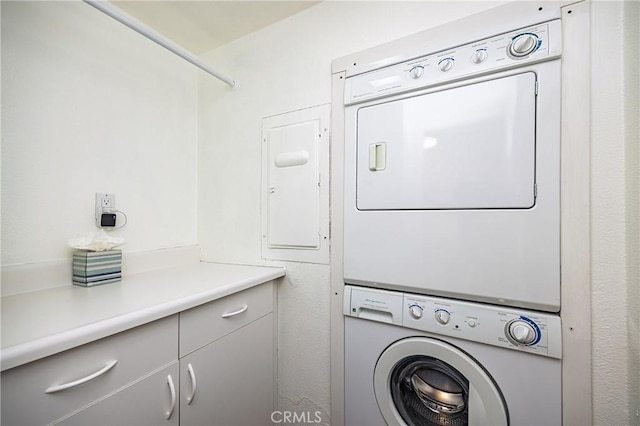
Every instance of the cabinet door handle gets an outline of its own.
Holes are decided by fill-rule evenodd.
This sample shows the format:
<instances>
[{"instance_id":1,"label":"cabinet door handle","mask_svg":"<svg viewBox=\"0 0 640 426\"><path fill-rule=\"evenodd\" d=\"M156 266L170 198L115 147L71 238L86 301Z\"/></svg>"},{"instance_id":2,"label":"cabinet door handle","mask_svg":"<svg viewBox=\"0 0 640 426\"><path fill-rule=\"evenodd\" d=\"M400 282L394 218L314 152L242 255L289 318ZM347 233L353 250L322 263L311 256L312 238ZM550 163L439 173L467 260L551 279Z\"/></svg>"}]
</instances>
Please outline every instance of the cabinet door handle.
<instances>
[{"instance_id":1,"label":"cabinet door handle","mask_svg":"<svg viewBox=\"0 0 640 426\"><path fill-rule=\"evenodd\" d=\"M222 317L223 318L227 318L235 316L247 311L248 307L248 306L246 303L243 307L235 311L223 314Z\"/></svg>"},{"instance_id":2,"label":"cabinet door handle","mask_svg":"<svg viewBox=\"0 0 640 426\"><path fill-rule=\"evenodd\" d=\"M191 394L187 399L187 405L189 405L193 402L196 392L197 387L196 376L193 368L191 364L189 362L188 367L188 371L190 378L192 387L191 388Z\"/></svg>"},{"instance_id":3,"label":"cabinet door handle","mask_svg":"<svg viewBox=\"0 0 640 426\"><path fill-rule=\"evenodd\" d=\"M78 386L85 383L90 381L104 374L114 367L117 363L117 359L113 361L110 361L107 365L98 371L90 375L80 379L65 384L52 386L46 389L45 392L47 394L61 391Z\"/></svg>"},{"instance_id":4,"label":"cabinet door handle","mask_svg":"<svg viewBox=\"0 0 640 426\"><path fill-rule=\"evenodd\" d=\"M166 414L166 418L168 421L171 417L175 409L176 405L176 391L171 375L168 375L167 378L168 385L170 390L171 398L171 405L169 411L168 410Z\"/></svg>"}]
</instances>

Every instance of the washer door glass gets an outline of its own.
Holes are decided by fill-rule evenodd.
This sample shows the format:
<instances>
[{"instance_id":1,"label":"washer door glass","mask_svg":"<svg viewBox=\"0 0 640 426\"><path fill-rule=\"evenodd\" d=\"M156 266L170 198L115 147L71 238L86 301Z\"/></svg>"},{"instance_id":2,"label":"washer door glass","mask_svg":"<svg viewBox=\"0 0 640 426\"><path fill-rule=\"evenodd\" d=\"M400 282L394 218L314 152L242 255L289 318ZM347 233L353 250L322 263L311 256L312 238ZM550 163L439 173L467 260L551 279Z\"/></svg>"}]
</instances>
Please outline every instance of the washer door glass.
<instances>
[{"instance_id":1,"label":"washer door glass","mask_svg":"<svg viewBox=\"0 0 640 426\"><path fill-rule=\"evenodd\" d=\"M434 338L420 337L410 337L398 341L389 346L380 356L374 371L374 386L375 396L382 415L388 425L423 425L462 426L478 424L509 425L508 412L503 396L494 380L482 366L469 354L454 345Z\"/></svg>"},{"instance_id":2,"label":"washer door glass","mask_svg":"<svg viewBox=\"0 0 640 426\"><path fill-rule=\"evenodd\" d=\"M460 372L445 362L428 356L417 355L408 357L397 363L391 374L390 383L392 399L401 416L407 424L426 425L442 425L463 426L468 425L468 416L469 382Z\"/></svg>"}]
</instances>

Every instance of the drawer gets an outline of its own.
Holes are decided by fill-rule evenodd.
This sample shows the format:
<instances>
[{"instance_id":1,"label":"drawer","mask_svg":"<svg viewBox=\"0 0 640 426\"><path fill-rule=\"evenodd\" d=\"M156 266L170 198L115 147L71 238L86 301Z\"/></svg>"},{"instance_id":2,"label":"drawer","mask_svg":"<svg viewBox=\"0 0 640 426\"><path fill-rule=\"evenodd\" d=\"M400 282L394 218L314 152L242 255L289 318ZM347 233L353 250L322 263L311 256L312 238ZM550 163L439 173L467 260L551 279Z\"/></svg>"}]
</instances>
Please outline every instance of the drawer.
<instances>
[{"instance_id":1,"label":"drawer","mask_svg":"<svg viewBox=\"0 0 640 426\"><path fill-rule=\"evenodd\" d=\"M177 315L174 315L37 361L2 372L1 378L2 392L2 425L40 425L50 423L95 401L145 375L177 359ZM75 383L75 385L61 390L55 389ZM116 364L108 368L115 360ZM97 376L89 380L84 380L93 376Z\"/></svg>"},{"instance_id":2,"label":"drawer","mask_svg":"<svg viewBox=\"0 0 640 426\"><path fill-rule=\"evenodd\" d=\"M273 311L273 282L269 282L228 296L223 298L180 313L180 327L179 352L182 357Z\"/></svg>"}]
</instances>

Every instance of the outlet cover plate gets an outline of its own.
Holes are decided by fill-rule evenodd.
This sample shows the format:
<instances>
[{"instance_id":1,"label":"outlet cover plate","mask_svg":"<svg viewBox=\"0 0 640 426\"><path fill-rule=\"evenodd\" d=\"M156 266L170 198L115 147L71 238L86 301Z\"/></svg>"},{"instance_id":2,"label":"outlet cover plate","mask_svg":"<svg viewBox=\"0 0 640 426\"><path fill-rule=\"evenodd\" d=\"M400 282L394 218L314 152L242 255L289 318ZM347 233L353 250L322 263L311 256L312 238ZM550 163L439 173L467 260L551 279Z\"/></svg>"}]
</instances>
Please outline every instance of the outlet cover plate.
<instances>
[{"instance_id":1,"label":"outlet cover plate","mask_svg":"<svg viewBox=\"0 0 640 426\"><path fill-rule=\"evenodd\" d=\"M96 202L96 218L102 211L102 209L115 209L115 193L97 193L95 198Z\"/></svg>"}]
</instances>

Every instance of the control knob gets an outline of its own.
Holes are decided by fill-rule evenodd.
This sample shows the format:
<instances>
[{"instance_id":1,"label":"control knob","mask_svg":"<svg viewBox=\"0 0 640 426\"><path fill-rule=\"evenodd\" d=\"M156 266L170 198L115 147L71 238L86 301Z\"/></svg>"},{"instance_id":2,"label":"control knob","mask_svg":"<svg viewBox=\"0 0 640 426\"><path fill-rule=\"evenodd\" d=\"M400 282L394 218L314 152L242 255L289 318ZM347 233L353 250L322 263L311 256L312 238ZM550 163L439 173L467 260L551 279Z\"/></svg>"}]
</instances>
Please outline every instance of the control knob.
<instances>
[{"instance_id":1,"label":"control knob","mask_svg":"<svg viewBox=\"0 0 640 426\"><path fill-rule=\"evenodd\" d=\"M418 305L413 305L409 307L409 312L411 316L415 319L419 319L421 318L423 313L423 309Z\"/></svg>"},{"instance_id":2,"label":"control knob","mask_svg":"<svg viewBox=\"0 0 640 426\"><path fill-rule=\"evenodd\" d=\"M515 59L520 59L525 57L534 52L538 46L538 38L535 34L527 33L516 35L513 39L512 39L507 49L509 56Z\"/></svg>"},{"instance_id":3,"label":"control knob","mask_svg":"<svg viewBox=\"0 0 640 426\"><path fill-rule=\"evenodd\" d=\"M438 67L441 72L447 72L453 68L455 60L452 58L447 58L440 60L438 63Z\"/></svg>"},{"instance_id":4,"label":"control knob","mask_svg":"<svg viewBox=\"0 0 640 426\"><path fill-rule=\"evenodd\" d=\"M410 69L410 74L413 79L418 79L422 77L424 72L424 67L420 65L417 65Z\"/></svg>"},{"instance_id":5,"label":"control knob","mask_svg":"<svg viewBox=\"0 0 640 426\"><path fill-rule=\"evenodd\" d=\"M471 62L475 64L479 64L483 62L487 59L488 55L487 50L485 49L479 49L475 51L471 57Z\"/></svg>"},{"instance_id":6,"label":"control knob","mask_svg":"<svg viewBox=\"0 0 640 426\"><path fill-rule=\"evenodd\" d=\"M515 320L510 322L507 328L507 334L510 339L514 342L521 345L529 345L535 342L538 336L536 331L532 325L527 322L523 320Z\"/></svg>"},{"instance_id":7,"label":"control knob","mask_svg":"<svg viewBox=\"0 0 640 426\"><path fill-rule=\"evenodd\" d=\"M449 323L450 319L450 314L447 310L440 309L435 312L435 318L437 322L443 325L445 325Z\"/></svg>"}]
</instances>

